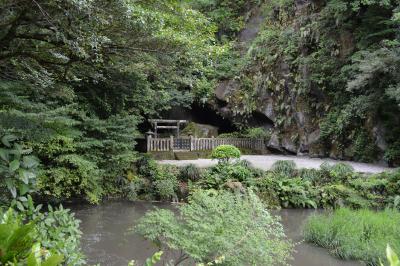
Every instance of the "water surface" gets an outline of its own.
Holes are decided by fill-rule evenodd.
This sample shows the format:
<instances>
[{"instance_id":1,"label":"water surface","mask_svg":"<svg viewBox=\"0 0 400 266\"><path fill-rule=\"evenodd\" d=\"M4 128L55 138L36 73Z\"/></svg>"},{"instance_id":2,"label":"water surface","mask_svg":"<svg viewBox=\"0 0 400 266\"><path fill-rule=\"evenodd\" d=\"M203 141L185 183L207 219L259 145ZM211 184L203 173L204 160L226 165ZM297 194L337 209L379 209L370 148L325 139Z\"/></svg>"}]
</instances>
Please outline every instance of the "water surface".
<instances>
[{"instance_id":1,"label":"water surface","mask_svg":"<svg viewBox=\"0 0 400 266\"><path fill-rule=\"evenodd\" d=\"M173 208L171 204L166 204L143 202L137 202L111 201L98 206L86 205L73 206L76 216L82 221L81 225L81 229L83 233L82 242L82 248L88 259L88 263L92 265L99 263L103 266L126 266L130 260L135 259L140 265L145 259L153 254L157 249L152 243L144 240L140 235L129 233L129 229L133 227L138 219L143 216L145 212L156 207L163 208ZM287 236L292 239L294 243L298 243L293 254L294 260L289 263L294 266L351 266L362 265L359 263L339 260L333 257L324 249L305 243L302 236L302 227L307 217L316 211L312 210L293 209L287 209L279 211Z\"/></svg>"}]
</instances>

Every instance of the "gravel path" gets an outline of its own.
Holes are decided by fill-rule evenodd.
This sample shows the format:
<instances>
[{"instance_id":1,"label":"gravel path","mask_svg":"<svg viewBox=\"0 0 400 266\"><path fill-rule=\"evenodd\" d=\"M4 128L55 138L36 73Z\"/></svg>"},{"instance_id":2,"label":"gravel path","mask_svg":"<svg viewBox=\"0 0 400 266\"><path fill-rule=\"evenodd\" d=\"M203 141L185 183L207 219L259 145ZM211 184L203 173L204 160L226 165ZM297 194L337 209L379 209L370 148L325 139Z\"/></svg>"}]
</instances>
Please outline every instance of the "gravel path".
<instances>
[{"instance_id":1,"label":"gravel path","mask_svg":"<svg viewBox=\"0 0 400 266\"><path fill-rule=\"evenodd\" d=\"M298 168L319 168L322 163L326 161L333 163L344 162L352 165L356 172L367 173L378 173L392 169L390 168L375 164L362 163L346 161L341 161L330 159L326 159L303 157L297 156L275 155L245 155L240 158L250 162L252 166L263 170L267 170L271 168L272 164L279 160L293 160L296 164ZM158 162L161 164L170 164L178 166L184 166L190 164L194 164L200 168L204 168L209 167L216 164L218 162L216 160L206 159L199 159L195 160L162 160Z\"/></svg>"}]
</instances>

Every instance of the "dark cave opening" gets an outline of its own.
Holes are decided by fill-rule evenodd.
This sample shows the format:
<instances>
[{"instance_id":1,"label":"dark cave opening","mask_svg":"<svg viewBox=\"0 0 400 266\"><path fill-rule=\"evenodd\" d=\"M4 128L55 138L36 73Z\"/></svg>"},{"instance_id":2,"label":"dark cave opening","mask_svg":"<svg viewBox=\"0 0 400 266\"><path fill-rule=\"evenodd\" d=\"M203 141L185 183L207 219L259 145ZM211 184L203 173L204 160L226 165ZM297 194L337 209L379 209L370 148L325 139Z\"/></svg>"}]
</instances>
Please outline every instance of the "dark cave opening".
<instances>
[{"instance_id":1,"label":"dark cave opening","mask_svg":"<svg viewBox=\"0 0 400 266\"><path fill-rule=\"evenodd\" d=\"M248 121L248 125L251 127L264 127L262 128L268 129L273 128L274 124L274 122L264 114L258 111L254 111L256 112L253 112L249 120Z\"/></svg>"}]
</instances>

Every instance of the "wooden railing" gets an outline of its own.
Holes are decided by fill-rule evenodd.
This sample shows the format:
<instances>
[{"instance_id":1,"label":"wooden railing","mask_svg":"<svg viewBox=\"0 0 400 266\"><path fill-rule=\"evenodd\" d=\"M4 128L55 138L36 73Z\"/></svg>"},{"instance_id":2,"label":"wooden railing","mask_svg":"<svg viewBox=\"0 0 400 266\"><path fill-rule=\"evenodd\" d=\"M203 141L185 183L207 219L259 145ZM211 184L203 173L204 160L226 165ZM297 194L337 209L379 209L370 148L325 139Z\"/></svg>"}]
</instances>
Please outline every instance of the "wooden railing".
<instances>
[{"instance_id":1,"label":"wooden railing","mask_svg":"<svg viewBox=\"0 0 400 266\"><path fill-rule=\"evenodd\" d=\"M207 138L185 137L175 138L171 136L170 138L154 138L150 136L147 139L147 151L151 152L154 151L192 151L211 150L220 145L233 145L238 148L254 150L265 150L265 144L264 139L237 138Z\"/></svg>"}]
</instances>

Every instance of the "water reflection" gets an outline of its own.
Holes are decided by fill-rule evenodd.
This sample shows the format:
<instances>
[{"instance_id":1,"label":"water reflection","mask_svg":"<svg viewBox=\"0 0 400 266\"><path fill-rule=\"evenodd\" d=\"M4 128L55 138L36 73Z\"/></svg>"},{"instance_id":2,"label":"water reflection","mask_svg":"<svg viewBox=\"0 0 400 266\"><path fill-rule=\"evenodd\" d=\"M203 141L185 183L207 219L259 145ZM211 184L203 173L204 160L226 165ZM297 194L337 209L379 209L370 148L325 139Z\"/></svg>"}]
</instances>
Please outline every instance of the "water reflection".
<instances>
[{"instance_id":1,"label":"water reflection","mask_svg":"<svg viewBox=\"0 0 400 266\"><path fill-rule=\"evenodd\" d=\"M172 208L171 204L166 204L139 202L129 202L117 201L115 202L108 202L98 206L85 205L73 206L76 216L82 221L81 225L81 229L83 233L82 246L85 253L88 259L88 263L92 265L99 263L104 266L126 266L130 260L135 259L140 265L157 250L153 244L145 240L137 234L128 232L139 218L144 215L146 211L156 208ZM310 210L286 209L279 212L287 235L296 243L301 243L296 246L291 265L296 266L355 266L361 264L354 262L348 262L336 259L328 254L326 250L308 244L303 242L301 230L307 217L316 211Z\"/></svg>"}]
</instances>

